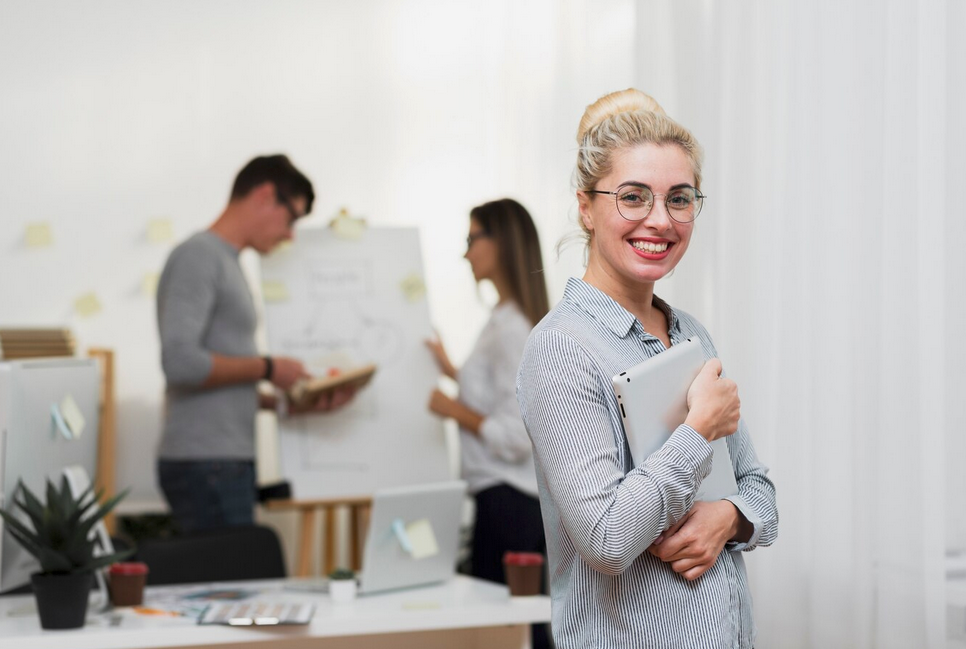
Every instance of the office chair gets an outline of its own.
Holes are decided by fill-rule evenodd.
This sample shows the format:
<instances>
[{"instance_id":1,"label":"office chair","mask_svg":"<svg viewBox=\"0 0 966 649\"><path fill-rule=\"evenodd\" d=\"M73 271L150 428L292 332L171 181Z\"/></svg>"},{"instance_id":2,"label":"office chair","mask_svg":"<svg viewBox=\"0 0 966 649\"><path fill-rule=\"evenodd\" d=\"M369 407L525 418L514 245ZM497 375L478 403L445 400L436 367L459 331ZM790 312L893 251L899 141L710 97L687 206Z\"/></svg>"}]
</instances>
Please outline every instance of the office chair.
<instances>
[{"instance_id":1,"label":"office chair","mask_svg":"<svg viewBox=\"0 0 966 649\"><path fill-rule=\"evenodd\" d=\"M165 539L145 540L140 543L135 559L148 564L147 585L155 585L242 580L285 578L286 572L283 551L277 535L273 529L264 526L254 525L198 533Z\"/></svg>"}]
</instances>

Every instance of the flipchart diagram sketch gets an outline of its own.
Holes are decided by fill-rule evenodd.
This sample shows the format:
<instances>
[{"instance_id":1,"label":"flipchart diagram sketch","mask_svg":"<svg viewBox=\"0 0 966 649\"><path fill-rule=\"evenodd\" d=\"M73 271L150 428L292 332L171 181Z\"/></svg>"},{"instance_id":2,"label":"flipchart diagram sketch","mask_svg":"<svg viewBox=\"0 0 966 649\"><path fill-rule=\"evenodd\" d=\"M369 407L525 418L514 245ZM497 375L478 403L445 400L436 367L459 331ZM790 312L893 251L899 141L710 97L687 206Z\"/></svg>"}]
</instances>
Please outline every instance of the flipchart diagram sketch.
<instances>
[{"instance_id":1,"label":"flipchart diagram sketch","mask_svg":"<svg viewBox=\"0 0 966 649\"><path fill-rule=\"evenodd\" d=\"M287 418L279 422L281 475L292 482L295 498L334 498L370 494L378 488L448 479L447 457L442 422L427 411L426 402L439 373L424 343L433 331L421 281L422 269L418 232L415 228L369 228L358 238L344 240L328 229L300 231L294 244L263 259L261 280L281 289L277 293L286 297L265 302L265 318L271 353L299 358L313 374L322 375L334 368L345 369L372 363L379 367L373 380L348 406L334 413Z\"/></svg>"}]
</instances>

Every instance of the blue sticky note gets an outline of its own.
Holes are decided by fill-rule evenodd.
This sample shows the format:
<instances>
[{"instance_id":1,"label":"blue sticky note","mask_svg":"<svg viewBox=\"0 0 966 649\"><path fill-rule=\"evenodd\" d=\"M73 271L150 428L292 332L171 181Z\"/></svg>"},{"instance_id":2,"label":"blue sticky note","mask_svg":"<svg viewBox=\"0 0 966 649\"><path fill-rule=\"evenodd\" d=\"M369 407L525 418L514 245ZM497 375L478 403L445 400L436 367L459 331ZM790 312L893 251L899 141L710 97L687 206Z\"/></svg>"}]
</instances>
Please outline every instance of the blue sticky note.
<instances>
[{"instance_id":1,"label":"blue sticky note","mask_svg":"<svg viewBox=\"0 0 966 649\"><path fill-rule=\"evenodd\" d=\"M392 524L392 530L399 542L405 552L412 554L413 550L404 525L403 520L396 518Z\"/></svg>"}]
</instances>

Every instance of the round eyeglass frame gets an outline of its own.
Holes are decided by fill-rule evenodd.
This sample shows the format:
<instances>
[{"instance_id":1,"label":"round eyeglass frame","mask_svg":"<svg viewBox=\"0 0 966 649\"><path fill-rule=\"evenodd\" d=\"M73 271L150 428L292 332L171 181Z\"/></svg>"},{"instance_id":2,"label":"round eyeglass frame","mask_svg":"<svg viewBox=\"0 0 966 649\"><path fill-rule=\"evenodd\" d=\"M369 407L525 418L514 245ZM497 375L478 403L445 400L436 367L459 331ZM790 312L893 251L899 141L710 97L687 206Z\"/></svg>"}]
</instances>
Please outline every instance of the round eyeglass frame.
<instances>
[{"instance_id":1,"label":"round eyeglass frame","mask_svg":"<svg viewBox=\"0 0 966 649\"><path fill-rule=\"evenodd\" d=\"M656 194L648 187L634 183L626 183L617 187L616 191L586 190L586 193L613 195L618 212L622 218L628 221L635 222L644 220L650 213L654 206L655 199L660 196L664 197L665 208L670 218L676 222L684 224L693 222L701 212L706 196L696 188L689 186L676 187L671 192ZM625 215L621 209L620 196L623 188L633 188L645 190L651 193L650 207L638 218L631 218ZM693 215L690 219L684 220L675 217L675 212L680 214L681 210L672 209L668 201L669 197L677 191L684 189L691 189L695 192L696 206Z\"/></svg>"}]
</instances>

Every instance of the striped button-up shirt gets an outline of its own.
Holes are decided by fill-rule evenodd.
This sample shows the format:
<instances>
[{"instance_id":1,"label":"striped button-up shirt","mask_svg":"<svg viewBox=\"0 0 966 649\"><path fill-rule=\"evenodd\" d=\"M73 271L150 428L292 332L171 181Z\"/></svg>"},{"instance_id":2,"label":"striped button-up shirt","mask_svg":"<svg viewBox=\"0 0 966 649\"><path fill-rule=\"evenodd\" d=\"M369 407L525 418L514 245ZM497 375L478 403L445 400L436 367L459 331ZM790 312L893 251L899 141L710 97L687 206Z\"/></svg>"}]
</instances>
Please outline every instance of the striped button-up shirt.
<instances>
[{"instance_id":1,"label":"striped button-up shirt","mask_svg":"<svg viewBox=\"0 0 966 649\"><path fill-rule=\"evenodd\" d=\"M693 582L682 578L669 565L645 551L659 534L691 509L699 482L711 471L712 446L690 426L679 426L660 449L646 458L631 458L610 378L665 349L662 341L644 331L639 321L610 297L582 281L571 278L561 302L536 326L528 341L516 383L521 412L533 444L538 486L547 537L553 608L552 629L557 648L752 648L756 635L742 552L775 541L778 519L774 487L757 457L744 421L727 441L740 493L729 498L753 526L753 534L746 543L728 543L710 570ZM653 303L666 313L672 345L697 335L708 359L717 355L706 329L690 315L672 308L655 296Z\"/></svg>"}]
</instances>

